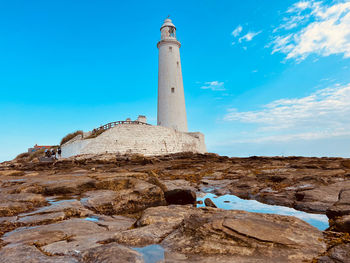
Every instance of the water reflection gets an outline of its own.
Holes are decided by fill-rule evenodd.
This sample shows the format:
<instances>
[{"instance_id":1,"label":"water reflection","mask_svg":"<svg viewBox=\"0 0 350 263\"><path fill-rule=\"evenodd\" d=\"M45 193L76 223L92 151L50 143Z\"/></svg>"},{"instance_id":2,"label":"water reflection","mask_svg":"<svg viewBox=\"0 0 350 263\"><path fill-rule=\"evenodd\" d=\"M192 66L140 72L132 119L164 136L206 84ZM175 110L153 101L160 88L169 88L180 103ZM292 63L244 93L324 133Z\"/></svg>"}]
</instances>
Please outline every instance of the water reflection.
<instances>
[{"instance_id":1,"label":"water reflection","mask_svg":"<svg viewBox=\"0 0 350 263\"><path fill-rule=\"evenodd\" d=\"M243 210L249 212L265 213L272 214L287 215L294 216L303 220L321 230L324 230L329 227L328 220L327 216L322 214L314 214L296 210L292 208L281 206L264 204L259 202L255 200L245 200L238 197L234 195L225 195L217 197L217 196L211 193L207 193L203 194L199 194L197 200L199 201L203 201L203 203L206 198L210 198L215 204L219 208L229 210ZM206 205L202 204L198 204L197 207L203 207Z\"/></svg>"},{"instance_id":2,"label":"water reflection","mask_svg":"<svg viewBox=\"0 0 350 263\"><path fill-rule=\"evenodd\" d=\"M98 216L91 216L84 218L85 220L93 222L99 222L99 220L100 220Z\"/></svg>"},{"instance_id":3,"label":"water reflection","mask_svg":"<svg viewBox=\"0 0 350 263\"><path fill-rule=\"evenodd\" d=\"M162 246L158 245L151 245L147 246L138 248L133 248L133 249L142 254L144 262L147 263L152 263L163 262L164 260L164 249Z\"/></svg>"}]
</instances>

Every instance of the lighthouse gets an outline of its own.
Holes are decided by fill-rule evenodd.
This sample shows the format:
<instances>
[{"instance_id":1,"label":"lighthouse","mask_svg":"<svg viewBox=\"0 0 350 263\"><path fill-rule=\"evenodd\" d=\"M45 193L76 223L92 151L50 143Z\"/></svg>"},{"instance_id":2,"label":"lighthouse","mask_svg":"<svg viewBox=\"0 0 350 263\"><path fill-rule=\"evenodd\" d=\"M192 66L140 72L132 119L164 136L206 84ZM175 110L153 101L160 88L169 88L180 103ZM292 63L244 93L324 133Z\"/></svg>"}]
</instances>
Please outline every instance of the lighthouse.
<instances>
[{"instance_id":1,"label":"lighthouse","mask_svg":"<svg viewBox=\"0 0 350 263\"><path fill-rule=\"evenodd\" d=\"M161 35L161 40L158 42L157 46L159 50L158 67L158 104L157 125L171 128L177 131L186 132L188 131L184 92L180 56L180 43L176 37L176 27L168 17L164 22L160 29Z\"/></svg>"}]
</instances>

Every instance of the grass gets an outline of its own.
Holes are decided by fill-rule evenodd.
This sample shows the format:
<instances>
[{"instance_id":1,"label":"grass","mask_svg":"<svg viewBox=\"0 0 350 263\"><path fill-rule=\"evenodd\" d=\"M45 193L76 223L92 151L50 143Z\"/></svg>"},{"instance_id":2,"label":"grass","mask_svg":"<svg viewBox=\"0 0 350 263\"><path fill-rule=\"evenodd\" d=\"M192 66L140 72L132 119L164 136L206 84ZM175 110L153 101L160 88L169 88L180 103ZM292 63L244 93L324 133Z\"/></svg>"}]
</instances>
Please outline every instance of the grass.
<instances>
[{"instance_id":1,"label":"grass","mask_svg":"<svg viewBox=\"0 0 350 263\"><path fill-rule=\"evenodd\" d=\"M26 152L20 154L18 154L15 159L17 160L24 159L30 156L30 153Z\"/></svg>"},{"instance_id":2,"label":"grass","mask_svg":"<svg viewBox=\"0 0 350 263\"><path fill-rule=\"evenodd\" d=\"M104 129L101 129L97 131L98 132L93 133L87 137L83 139L88 139L95 138L107 130Z\"/></svg>"},{"instance_id":3,"label":"grass","mask_svg":"<svg viewBox=\"0 0 350 263\"><path fill-rule=\"evenodd\" d=\"M45 149L40 149L36 151L31 153L28 159L30 160L28 161L31 161L36 158L41 157L45 155Z\"/></svg>"},{"instance_id":4,"label":"grass","mask_svg":"<svg viewBox=\"0 0 350 263\"><path fill-rule=\"evenodd\" d=\"M77 131L76 131L72 133L67 134L66 136L61 139L60 145L62 145L67 142L69 141L78 135L83 135L83 131L79 130Z\"/></svg>"},{"instance_id":5,"label":"grass","mask_svg":"<svg viewBox=\"0 0 350 263\"><path fill-rule=\"evenodd\" d=\"M33 152L29 152L31 153L25 152L20 154L16 156L15 160L22 162L31 161L36 158L39 157L41 157L45 155L45 149L40 149Z\"/></svg>"}]
</instances>

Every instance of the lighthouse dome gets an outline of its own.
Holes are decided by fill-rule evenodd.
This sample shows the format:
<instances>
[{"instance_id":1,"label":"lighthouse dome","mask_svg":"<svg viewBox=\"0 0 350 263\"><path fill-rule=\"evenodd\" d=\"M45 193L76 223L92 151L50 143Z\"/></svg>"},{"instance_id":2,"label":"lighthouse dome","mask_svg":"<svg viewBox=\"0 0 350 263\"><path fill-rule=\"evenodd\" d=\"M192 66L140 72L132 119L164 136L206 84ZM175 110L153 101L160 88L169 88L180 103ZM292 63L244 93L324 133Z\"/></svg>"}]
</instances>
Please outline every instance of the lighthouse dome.
<instances>
[{"instance_id":1,"label":"lighthouse dome","mask_svg":"<svg viewBox=\"0 0 350 263\"><path fill-rule=\"evenodd\" d=\"M172 27L176 28L174 24L173 24L171 19L167 18L168 19L165 19L163 24L161 28L162 29L164 27Z\"/></svg>"}]
</instances>

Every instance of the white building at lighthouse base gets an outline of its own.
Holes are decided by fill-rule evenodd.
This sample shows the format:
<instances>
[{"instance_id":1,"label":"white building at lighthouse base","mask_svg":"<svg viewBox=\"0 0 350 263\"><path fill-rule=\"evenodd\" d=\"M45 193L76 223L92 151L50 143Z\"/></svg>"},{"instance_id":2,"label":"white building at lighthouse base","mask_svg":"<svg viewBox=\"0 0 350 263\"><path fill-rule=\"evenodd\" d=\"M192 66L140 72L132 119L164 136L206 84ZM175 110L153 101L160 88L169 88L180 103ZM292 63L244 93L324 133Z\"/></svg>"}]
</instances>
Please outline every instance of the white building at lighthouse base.
<instances>
[{"instance_id":1,"label":"white building at lighthouse base","mask_svg":"<svg viewBox=\"0 0 350 263\"><path fill-rule=\"evenodd\" d=\"M97 137L88 139L84 139L82 135L79 135L61 146L62 152L62 157L65 158L77 155L88 154L102 154L106 153L125 154L141 154L145 156L162 155L184 152L202 153L206 153L206 148L203 134L199 132L180 132L170 128L159 126L136 124L120 124L105 131Z\"/></svg>"}]
</instances>

